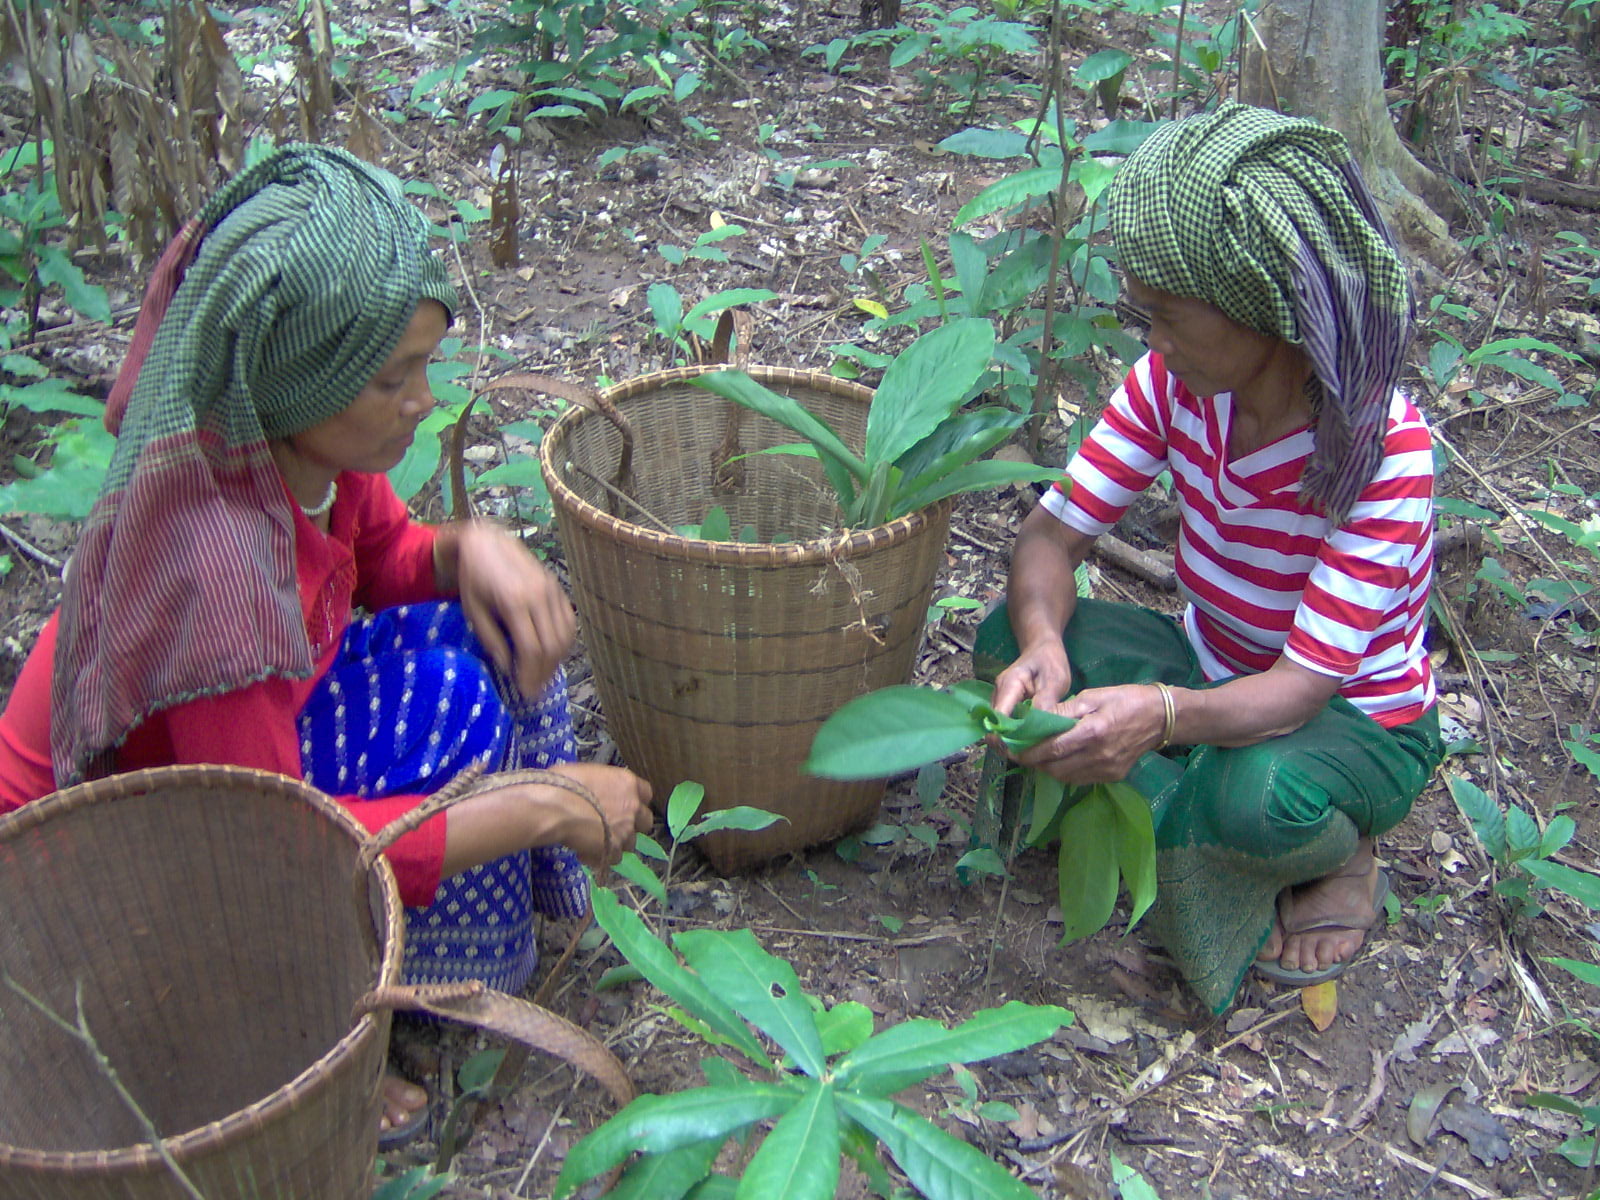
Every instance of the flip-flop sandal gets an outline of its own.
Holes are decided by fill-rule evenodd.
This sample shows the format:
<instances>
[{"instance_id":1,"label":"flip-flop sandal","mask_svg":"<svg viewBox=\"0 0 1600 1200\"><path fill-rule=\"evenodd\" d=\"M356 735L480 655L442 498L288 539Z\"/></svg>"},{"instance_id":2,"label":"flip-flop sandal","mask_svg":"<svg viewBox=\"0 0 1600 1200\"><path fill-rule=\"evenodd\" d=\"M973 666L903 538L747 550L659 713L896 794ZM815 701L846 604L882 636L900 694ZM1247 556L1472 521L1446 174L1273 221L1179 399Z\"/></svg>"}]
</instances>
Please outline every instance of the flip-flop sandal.
<instances>
[{"instance_id":1,"label":"flip-flop sandal","mask_svg":"<svg viewBox=\"0 0 1600 1200\"><path fill-rule=\"evenodd\" d=\"M1317 970L1288 969L1275 960L1255 960L1254 969L1257 974L1274 982L1297 988L1305 988L1337 978L1353 963L1360 950L1360 945L1348 958ZM1365 934L1381 919L1384 904L1390 890L1390 883L1386 872L1380 867L1373 894L1374 918L1364 926L1352 925L1349 920L1327 918L1291 931L1285 928L1285 936L1326 930L1355 931Z\"/></svg>"}]
</instances>

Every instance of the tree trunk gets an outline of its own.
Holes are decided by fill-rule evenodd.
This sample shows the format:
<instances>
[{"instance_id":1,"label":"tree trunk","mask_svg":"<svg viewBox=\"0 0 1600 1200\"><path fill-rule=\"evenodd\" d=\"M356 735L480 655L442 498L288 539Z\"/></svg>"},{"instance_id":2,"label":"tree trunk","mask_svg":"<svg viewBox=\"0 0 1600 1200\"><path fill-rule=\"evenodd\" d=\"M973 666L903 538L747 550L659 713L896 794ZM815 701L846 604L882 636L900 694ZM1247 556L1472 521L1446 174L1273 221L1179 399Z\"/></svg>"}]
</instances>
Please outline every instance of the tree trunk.
<instances>
[{"instance_id":1,"label":"tree trunk","mask_svg":"<svg viewBox=\"0 0 1600 1200\"><path fill-rule=\"evenodd\" d=\"M1448 272L1460 256L1460 249L1449 236L1447 225L1429 204L1449 211L1457 207L1445 184L1414 157L1401 141L1388 113L1383 89L1382 56L1386 5L1379 0L1268 0L1244 34L1239 97L1245 102L1319 120L1345 135L1393 232L1405 247L1441 272Z\"/></svg>"}]
</instances>

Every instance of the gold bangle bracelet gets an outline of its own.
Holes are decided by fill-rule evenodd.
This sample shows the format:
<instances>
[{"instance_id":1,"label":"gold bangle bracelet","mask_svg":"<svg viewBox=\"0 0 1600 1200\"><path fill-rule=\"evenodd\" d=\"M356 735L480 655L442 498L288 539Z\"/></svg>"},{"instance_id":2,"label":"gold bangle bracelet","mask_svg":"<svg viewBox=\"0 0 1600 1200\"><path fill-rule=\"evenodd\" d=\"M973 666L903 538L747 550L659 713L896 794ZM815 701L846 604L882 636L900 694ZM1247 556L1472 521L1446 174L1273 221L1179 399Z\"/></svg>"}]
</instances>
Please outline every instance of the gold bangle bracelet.
<instances>
[{"instance_id":1,"label":"gold bangle bracelet","mask_svg":"<svg viewBox=\"0 0 1600 1200\"><path fill-rule=\"evenodd\" d=\"M1176 717L1175 701L1171 689L1167 684L1157 681L1153 685L1160 693L1163 704L1164 724L1161 739L1154 749L1158 751L1165 749L1171 742L1175 731Z\"/></svg>"}]
</instances>

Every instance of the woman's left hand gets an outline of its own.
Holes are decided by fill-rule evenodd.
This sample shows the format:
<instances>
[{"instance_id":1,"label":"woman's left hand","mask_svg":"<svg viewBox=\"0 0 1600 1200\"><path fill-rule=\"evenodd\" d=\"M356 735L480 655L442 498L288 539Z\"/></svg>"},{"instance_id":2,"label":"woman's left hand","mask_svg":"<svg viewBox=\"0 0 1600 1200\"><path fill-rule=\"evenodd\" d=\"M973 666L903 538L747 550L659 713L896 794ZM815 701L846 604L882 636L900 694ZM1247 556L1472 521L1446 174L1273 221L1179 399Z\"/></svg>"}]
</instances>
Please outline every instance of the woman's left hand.
<instances>
[{"instance_id":1,"label":"woman's left hand","mask_svg":"<svg viewBox=\"0 0 1600 1200\"><path fill-rule=\"evenodd\" d=\"M527 549L503 529L482 520L442 525L435 543L436 581L443 592L457 591L467 620L495 664L514 679L520 692L528 698L536 695L569 652L577 630L572 606L554 577Z\"/></svg>"},{"instance_id":2,"label":"woman's left hand","mask_svg":"<svg viewBox=\"0 0 1600 1200\"><path fill-rule=\"evenodd\" d=\"M1139 757L1159 744L1165 725L1165 707L1159 690L1147 683L1088 689L1051 708L1078 721L1072 729L1035 746L1016 757L1022 765L1039 768L1069 784L1087 784L1123 780Z\"/></svg>"}]
</instances>

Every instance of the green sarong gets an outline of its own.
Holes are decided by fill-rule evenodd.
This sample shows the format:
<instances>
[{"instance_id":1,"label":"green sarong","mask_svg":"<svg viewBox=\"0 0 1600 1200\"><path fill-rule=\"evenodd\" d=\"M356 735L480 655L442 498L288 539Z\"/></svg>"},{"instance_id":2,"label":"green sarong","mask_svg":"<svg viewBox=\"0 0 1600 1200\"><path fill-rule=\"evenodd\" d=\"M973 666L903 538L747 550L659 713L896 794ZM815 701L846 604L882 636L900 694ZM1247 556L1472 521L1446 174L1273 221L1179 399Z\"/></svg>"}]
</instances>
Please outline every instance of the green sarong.
<instances>
[{"instance_id":1,"label":"green sarong","mask_svg":"<svg viewBox=\"0 0 1600 1200\"><path fill-rule=\"evenodd\" d=\"M1141 756L1126 779L1151 802L1157 843L1157 895L1148 923L1197 995L1216 1013L1226 1008L1272 929L1276 899L1283 889L1336 871L1355 852L1358 837L1379 835L1402 821L1444 755L1434 708L1410 724L1386 729L1341 697L1335 697L1321 713L1294 732L1246 747L1176 746ZM1159 682L1195 689L1219 686L1223 681L1206 682L1180 623L1145 608L1081 598L1063 636L1077 689ZM1003 603L980 627L973 654L977 677L990 681L1019 654Z\"/></svg>"}]
</instances>

